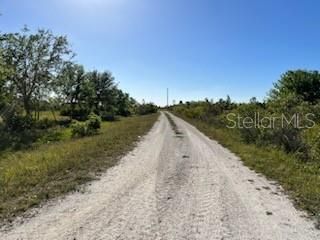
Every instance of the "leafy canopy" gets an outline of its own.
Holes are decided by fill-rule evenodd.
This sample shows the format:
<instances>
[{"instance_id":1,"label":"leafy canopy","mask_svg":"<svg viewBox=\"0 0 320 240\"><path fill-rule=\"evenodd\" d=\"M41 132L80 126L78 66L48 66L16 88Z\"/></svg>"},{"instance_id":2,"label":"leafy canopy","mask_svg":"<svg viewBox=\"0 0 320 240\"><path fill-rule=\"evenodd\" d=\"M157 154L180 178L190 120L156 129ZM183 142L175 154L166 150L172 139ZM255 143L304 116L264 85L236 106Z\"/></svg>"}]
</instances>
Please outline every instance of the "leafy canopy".
<instances>
[{"instance_id":1,"label":"leafy canopy","mask_svg":"<svg viewBox=\"0 0 320 240\"><path fill-rule=\"evenodd\" d=\"M287 98L288 96L292 95L303 101L314 103L318 102L320 99L320 75L318 71L308 71L298 70L296 71L289 71L282 75L280 80L274 84L274 88L270 91L270 100L275 100Z\"/></svg>"},{"instance_id":2,"label":"leafy canopy","mask_svg":"<svg viewBox=\"0 0 320 240\"><path fill-rule=\"evenodd\" d=\"M2 55L4 63L12 70L12 73L8 79L6 84L15 97L22 98L22 99L27 116L31 114L31 106L32 100L48 93L51 89L50 87L65 60L71 53L67 39L65 36L54 36L49 30L39 30L35 33L31 33L25 26L21 33L10 33L1 35L1 39L0 46L2 50Z\"/></svg>"}]
</instances>

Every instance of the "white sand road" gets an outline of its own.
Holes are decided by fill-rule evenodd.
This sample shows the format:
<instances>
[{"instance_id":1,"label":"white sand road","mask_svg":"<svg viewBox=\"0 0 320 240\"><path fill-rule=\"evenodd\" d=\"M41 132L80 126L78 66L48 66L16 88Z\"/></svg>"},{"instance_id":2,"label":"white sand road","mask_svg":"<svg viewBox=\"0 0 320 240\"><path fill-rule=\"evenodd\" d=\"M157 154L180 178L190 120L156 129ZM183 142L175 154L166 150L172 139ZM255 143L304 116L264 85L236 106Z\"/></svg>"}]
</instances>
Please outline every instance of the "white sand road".
<instances>
[{"instance_id":1,"label":"white sand road","mask_svg":"<svg viewBox=\"0 0 320 240\"><path fill-rule=\"evenodd\" d=\"M279 239L299 240L320 239L320 231L315 229L312 221L302 216L304 213L295 209L280 187L245 167L238 158L216 142L209 139L192 126L177 117L172 116L182 134L178 137L171 128L166 116L162 113L159 119L150 132L145 136L134 150L122 159L118 165L110 169L97 181L92 182L83 193L73 193L59 200L54 201L39 209L37 214L21 223L15 223L12 229L0 232L0 239L24 240L29 239L41 240L122 239L145 239L149 240L158 239L201 239L205 240L216 239L268 239L272 240Z\"/></svg>"}]
</instances>

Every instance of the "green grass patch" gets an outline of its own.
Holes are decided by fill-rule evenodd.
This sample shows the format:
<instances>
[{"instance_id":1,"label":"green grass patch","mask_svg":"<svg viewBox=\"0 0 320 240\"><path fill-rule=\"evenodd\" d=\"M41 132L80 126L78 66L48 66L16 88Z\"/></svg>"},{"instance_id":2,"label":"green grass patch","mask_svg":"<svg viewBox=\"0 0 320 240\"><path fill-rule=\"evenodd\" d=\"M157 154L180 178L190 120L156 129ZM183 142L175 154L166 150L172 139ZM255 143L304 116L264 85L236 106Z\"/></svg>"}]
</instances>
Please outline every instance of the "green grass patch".
<instances>
[{"instance_id":1,"label":"green grass patch","mask_svg":"<svg viewBox=\"0 0 320 240\"><path fill-rule=\"evenodd\" d=\"M235 131L231 129L216 128L208 123L198 120L188 118L178 115L196 127L210 138L216 140L221 144L232 151L241 158L245 165L259 173L263 174L268 178L279 182L297 206L307 211L320 222L320 167L319 163L312 162L308 163L302 161L298 159L292 154L288 154L278 149L270 147L259 147L253 144L246 144L241 141L239 134Z\"/></svg>"},{"instance_id":2,"label":"green grass patch","mask_svg":"<svg viewBox=\"0 0 320 240\"><path fill-rule=\"evenodd\" d=\"M39 114L39 120L45 120L43 119L54 120L58 120L56 121L68 119L70 118L66 116L61 116L60 113L60 111L40 111Z\"/></svg>"},{"instance_id":3,"label":"green grass patch","mask_svg":"<svg viewBox=\"0 0 320 240\"><path fill-rule=\"evenodd\" d=\"M8 153L1 156L0 163L0 220L7 220L23 212L29 208L38 205L44 200L58 196L62 194L76 189L78 185L95 178L96 174L116 164L120 156L133 149L138 138L146 133L152 126L158 117L157 113L152 115L124 118L116 122L104 122L99 135L77 139L71 139L67 130L63 130L64 140L47 144L40 144L31 150Z\"/></svg>"}]
</instances>

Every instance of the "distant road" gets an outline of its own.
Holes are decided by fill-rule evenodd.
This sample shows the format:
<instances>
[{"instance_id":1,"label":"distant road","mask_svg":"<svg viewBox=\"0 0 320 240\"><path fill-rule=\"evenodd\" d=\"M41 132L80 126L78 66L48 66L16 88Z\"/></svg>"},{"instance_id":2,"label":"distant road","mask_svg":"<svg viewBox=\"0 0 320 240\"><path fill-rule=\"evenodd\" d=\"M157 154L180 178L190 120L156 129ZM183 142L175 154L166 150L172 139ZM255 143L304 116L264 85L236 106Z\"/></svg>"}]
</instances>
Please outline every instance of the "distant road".
<instances>
[{"instance_id":1,"label":"distant road","mask_svg":"<svg viewBox=\"0 0 320 240\"><path fill-rule=\"evenodd\" d=\"M236 156L215 142L210 140L192 126L177 117L171 116L177 127L175 133L166 116L162 113L158 121L148 135L144 137L135 150L130 153L121 160L119 165L110 169L102 175L100 180L93 182L82 192L71 194L63 199L57 200L41 208L34 218L24 219L22 224L17 222L9 232L0 232L0 239L70 240L107 239L144 239L148 240L159 239L169 240L190 239L208 240L213 239L231 239L238 240L242 239L299 240L320 239L320 231L315 230L311 221L304 217L302 212L296 210L278 186L243 166Z\"/></svg>"}]
</instances>

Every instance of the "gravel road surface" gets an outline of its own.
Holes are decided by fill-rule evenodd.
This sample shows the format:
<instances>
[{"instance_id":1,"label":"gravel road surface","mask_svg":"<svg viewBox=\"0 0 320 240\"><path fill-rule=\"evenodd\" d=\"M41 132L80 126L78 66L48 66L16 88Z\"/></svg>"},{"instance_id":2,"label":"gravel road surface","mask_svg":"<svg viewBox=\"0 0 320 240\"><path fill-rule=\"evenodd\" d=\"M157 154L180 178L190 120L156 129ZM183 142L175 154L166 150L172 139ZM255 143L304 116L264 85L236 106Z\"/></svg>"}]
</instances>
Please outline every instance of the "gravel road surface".
<instances>
[{"instance_id":1,"label":"gravel road surface","mask_svg":"<svg viewBox=\"0 0 320 240\"><path fill-rule=\"evenodd\" d=\"M305 217L303 212L296 210L278 185L268 180L245 167L236 156L216 142L209 139L192 126L179 118L171 116L178 128L178 135L172 128L166 116L162 113L159 119L150 132L138 144L137 148L121 159L120 163L103 174L100 179L89 184L83 192L73 193L47 204L36 212L36 216L18 222L9 230L0 232L0 239L25 240L30 239L39 240L138 239L162 239L166 240L195 239L207 240L214 239L235 239L305 240L320 239L320 231L315 229L312 222Z\"/></svg>"}]
</instances>

